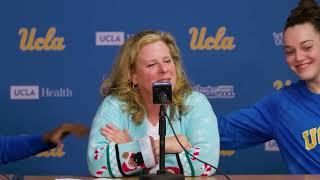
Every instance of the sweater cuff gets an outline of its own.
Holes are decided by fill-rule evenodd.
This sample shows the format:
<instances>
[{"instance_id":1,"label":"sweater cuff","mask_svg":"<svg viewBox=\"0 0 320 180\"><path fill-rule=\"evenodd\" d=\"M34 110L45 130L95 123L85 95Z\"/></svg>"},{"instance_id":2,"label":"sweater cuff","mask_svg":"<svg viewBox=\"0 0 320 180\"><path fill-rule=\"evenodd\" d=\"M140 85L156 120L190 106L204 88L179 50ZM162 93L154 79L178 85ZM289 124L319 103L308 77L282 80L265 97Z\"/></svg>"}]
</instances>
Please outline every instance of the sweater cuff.
<instances>
[{"instance_id":1,"label":"sweater cuff","mask_svg":"<svg viewBox=\"0 0 320 180\"><path fill-rule=\"evenodd\" d=\"M138 140L141 152L144 162L146 168L151 168L155 166L156 164L156 163L152 147L151 141L149 135Z\"/></svg>"}]
</instances>

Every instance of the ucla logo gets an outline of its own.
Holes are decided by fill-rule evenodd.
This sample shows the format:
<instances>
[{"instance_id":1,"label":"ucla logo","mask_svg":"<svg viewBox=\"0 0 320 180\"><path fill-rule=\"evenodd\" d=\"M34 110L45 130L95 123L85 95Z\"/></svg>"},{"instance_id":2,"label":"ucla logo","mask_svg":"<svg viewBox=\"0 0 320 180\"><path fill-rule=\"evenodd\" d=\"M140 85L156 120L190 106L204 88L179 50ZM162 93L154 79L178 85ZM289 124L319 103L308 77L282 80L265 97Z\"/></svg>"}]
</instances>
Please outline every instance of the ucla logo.
<instances>
[{"instance_id":1,"label":"ucla logo","mask_svg":"<svg viewBox=\"0 0 320 180\"><path fill-rule=\"evenodd\" d=\"M236 46L234 42L235 37L229 36L225 36L226 32L226 27L222 26L217 30L215 36L208 36L207 33L207 29L206 27L202 27L200 31L200 33L197 27L191 27L189 30L189 34L191 35L190 48L193 50L233 50Z\"/></svg>"},{"instance_id":2,"label":"ucla logo","mask_svg":"<svg viewBox=\"0 0 320 180\"><path fill-rule=\"evenodd\" d=\"M33 27L30 31L26 28L20 28L18 33L21 37L20 42L20 49L23 51L35 51L33 50L40 51L44 50L47 51L51 51L49 50L57 51L61 51L65 49L64 38L62 37L57 37L55 36L56 32L56 28L54 27L49 28L47 32L45 37L37 37L36 35L37 29Z\"/></svg>"},{"instance_id":3,"label":"ucla logo","mask_svg":"<svg viewBox=\"0 0 320 180\"><path fill-rule=\"evenodd\" d=\"M305 149L308 150L314 149L317 145L318 144L320 144L320 128L312 128L312 129L304 131L302 134L303 138L305 142Z\"/></svg>"},{"instance_id":4,"label":"ucla logo","mask_svg":"<svg viewBox=\"0 0 320 180\"><path fill-rule=\"evenodd\" d=\"M16 100L26 100L39 99L39 86L10 86L10 98Z\"/></svg>"},{"instance_id":5,"label":"ucla logo","mask_svg":"<svg viewBox=\"0 0 320 180\"><path fill-rule=\"evenodd\" d=\"M290 86L291 84L291 80L287 80L284 82L280 80L275 80L273 83L273 87L277 90L278 90L284 87L285 86Z\"/></svg>"},{"instance_id":6,"label":"ucla logo","mask_svg":"<svg viewBox=\"0 0 320 180\"><path fill-rule=\"evenodd\" d=\"M125 36L124 32L96 32L96 45L99 46L119 46L123 44L125 40Z\"/></svg>"},{"instance_id":7,"label":"ucla logo","mask_svg":"<svg viewBox=\"0 0 320 180\"><path fill-rule=\"evenodd\" d=\"M37 154L36 157L57 157L59 158L65 155L65 152L63 150L64 146L62 143L62 145L48 151L45 151Z\"/></svg>"}]
</instances>

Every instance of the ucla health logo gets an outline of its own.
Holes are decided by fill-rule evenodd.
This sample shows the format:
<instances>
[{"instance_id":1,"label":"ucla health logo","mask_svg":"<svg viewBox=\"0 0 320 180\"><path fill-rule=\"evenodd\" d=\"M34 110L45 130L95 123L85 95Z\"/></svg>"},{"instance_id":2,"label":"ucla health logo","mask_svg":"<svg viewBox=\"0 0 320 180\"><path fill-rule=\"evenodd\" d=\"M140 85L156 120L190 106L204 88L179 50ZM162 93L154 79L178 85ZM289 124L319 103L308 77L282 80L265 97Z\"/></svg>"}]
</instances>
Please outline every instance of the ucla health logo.
<instances>
[{"instance_id":1,"label":"ucla health logo","mask_svg":"<svg viewBox=\"0 0 320 180\"><path fill-rule=\"evenodd\" d=\"M189 29L189 33L191 36L190 44L190 48L193 50L216 50L214 51L223 50L231 50L235 49L236 45L235 42L235 38L232 36L228 36L226 35L227 29L226 27L222 26L220 27L219 27L215 34L213 36L208 33L207 32L207 28L205 27L201 27L200 31L197 27L192 27Z\"/></svg>"},{"instance_id":2,"label":"ucla health logo","mask_svg":"<svg viewBox=\"0 0 320 180\"><path fill-rule=\"evenodd\" d=\"M212 86L203 86L197 85L193 87L193 90L203 93L208 99L228 99L235 98L234 86L228 85Z\"/></svg>"},{"instance_id":3,"label":"ucla health logo","mask_svg":"<svg viewBox=\"0 0 320 180\"><path fill-rule=\"evenodd\" d=\"M65 97L72 97L72 90L69 88L54 88L56 89L50 88L41 88L37 85L32 85L28 86L24 85L22 86L16 85L12 85L14 86L10 86L10 99L13 100L37 100L44 97L54 97L58 98Z\"/></svg>"},{"instance_id":4,"label":"ucla health logo","mask_svg":"<svg viewBox=\"0 0 320 180\"><path fill-rule=\"evenodd\" d=\"M279 32L273 32L273 36L275 45L278 46L283 46L283 33L281 32L277 33Z\"/></svg>"},{"instance_id":5,"label":"ucla health logo","mask_svg":"<svg viewBox=\"0 0 320 180\"><path fill-rule=\"evenodd\" d=\"M37 29L34 27L30 29L30 30L24 27L23 27L19 29L18 33L21 37L20 42L20 50L25 51L61 51L65 49L64 38L65 37L60 37L56 36L56 28L54 27L50 27L47 32L45 36L41 36L37 34Z\"/></svg>"}]
</instances>

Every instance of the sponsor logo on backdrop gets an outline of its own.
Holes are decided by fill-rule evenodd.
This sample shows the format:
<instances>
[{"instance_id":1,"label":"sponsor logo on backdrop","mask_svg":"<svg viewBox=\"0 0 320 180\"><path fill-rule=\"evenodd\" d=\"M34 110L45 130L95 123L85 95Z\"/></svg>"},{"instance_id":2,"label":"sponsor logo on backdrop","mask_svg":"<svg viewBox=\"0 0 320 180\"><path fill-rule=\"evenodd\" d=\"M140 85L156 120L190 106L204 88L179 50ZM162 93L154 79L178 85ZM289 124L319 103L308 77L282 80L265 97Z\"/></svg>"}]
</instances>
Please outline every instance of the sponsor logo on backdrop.
<instances>
[{"instance_id":1,"label":"sponsor logo on backdrop","mask_svg":"<svg viewBox=\"0 0 320 180\"><path fill-rule=\"evenodd\" d=\"M10 99L17 100L32 100L39 99L39 87L34 85L30 85L32 86L10 86Z\"/></svg>"},{"instance_id":2,"label":"sponsor logo on backdrop","mask_svg":"<svg viewBox=\"0 0 320 180\"><path fill-rule=\"evenodd\" d=\"M124 43L125 39L125 33L123 32L96 32L96 45L99 46L120 46Z\"/></svg>"},{"instance_id":3,"label":"sponsor logo on backdrop","mask_svg":"<svg viewBox=\"0 0 320 180\"><path fill-rule=\"evenodd\" d=\"M48 151L46 151L39 153L34 156L39 157L44 157L48 158L50 157L59 158L63 157L66 153L63 151L64 147L64 146L65 145L61 144L62 145Z\"/></svg>"},{"instance_id":4,"label":"sponsor logo on backdrop","mask_svg":"<svg viewBox=\"0 0 320 180\"><path fill-rule=\"evenodd\" d=\"M201 27L200 30L196 27L192 27L189 29L189 33L191 36L190 44L190 48L193 50L216 50L214 51L223 50L231 50L235 49L236 45L235 42L235 38L232 36L226 36L227 28L223 26L220 26L217 31L213 34L209 33L212 31L207 32L207 28L205 27Z\"/></svg>"},{"instance_id":5,"label":"sponsor logo on backdrop","mask_svg":"<svg viewBox=\"0 0 320 180\"><path fill-rule=\"evenodd\" d=\"M208 99L228 99L235 98L234 86L230 85L226 85L212 86L203 86L197 85L193 87L193 90L203 93Z\"/></svg>"},{"instance_id":6,"label":"sponsor logo on backdrop","mask_svg":"<svg viewBox=\"0 0 320 180\"><path fill-rule=\"evenodd\" d=\"M265 142L265 151L279 151L278 145L277 144L275 140L270 140L272 141Z\"/></svg>"},{"instance_id":7,"label":"sponsor logo on backdrop","mask_svg":"<svg viewBox=\"0 0 320 180\"><path fill-rule=\"evenodd\" d=\"M283 33L282 32L278 33L277 32L273 32L273 36L275 44L275 45L279 46L283 46Z\"/></svg>"},{"instance_id":8,"label":"sponsor logo on backdrop","mask_svg":"<svg viewBox=\"0 0 320 180\"><path fill-rule=\"evenodd\" d=\"M290 86L292 82L290 81L292 80L287 80L283 81L279 80L275 80L273 83L273 87L277 90L278 90L284 87L285 86Z\"/></svg>"},{"instance_id":9,"label":"sponsor logo on backdrop","mask_svg":"<svg viewBox=\"0 0 320 180\"><path fill-rule=\"evenodd\" d=\"M37 29L34 27L29 30L27 28L23 27L19 29L18 33L21 37L20 42L20 50L25 51L61 51L65 49L64 38L65 37L60 37L56 36L56 28L54 27L50 27L46 33L47 34L43 37L40 36L39 33L37 35Z\"/></svg>"},{"instance_id":10,"label":"sponsor logo on backdrop","mask_svg":"<svg viewBox=\"0 0 320 180\"><path fill-rule=\"evenodd\" d=\"M26 86L27 85L22 86L16 85L12 85L14 86L10 86L10 99L15 100L37 100L41 98L52 97L57 97L55 98L64 97L72 97L72 90L69 88L48 88L44 87L40 88L38 85L34 85Z\"/></svg>"}]
</instances>

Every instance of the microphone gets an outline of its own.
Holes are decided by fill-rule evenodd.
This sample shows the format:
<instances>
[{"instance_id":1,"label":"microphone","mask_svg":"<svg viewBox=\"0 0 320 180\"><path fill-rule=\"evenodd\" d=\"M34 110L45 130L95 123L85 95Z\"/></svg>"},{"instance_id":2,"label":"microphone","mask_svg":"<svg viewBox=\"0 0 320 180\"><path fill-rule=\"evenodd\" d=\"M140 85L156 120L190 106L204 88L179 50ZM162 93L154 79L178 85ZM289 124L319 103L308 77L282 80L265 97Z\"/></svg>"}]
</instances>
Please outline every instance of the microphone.
<instances>
[{"instance_id":1,"label":"microphone","mask_svg":"<svg viewBox=\"0 0 320 180\"><path fill-rule=\"evenodd\" d=\"M153 97L153 104L170 104L172 101L172 86L170 82L155 82L157 83L153 83L152 87Z\"/></svg>"},{"instance_id":2,"label":"microphone","mask_svg":"<svg viewBox=\"0 0 320 180\"><path fill-rule=\"evenodd\" d=\"M144 174L140 175L139 179L144 180L160 180L164 179L169 180L183 180L185 179L183 174L174 174L168 173L165 169L165 146L166 124L166 113L165 104L170 104L172 101L172 86L170 82L157 82L152 84L153 98L153 104L160 104L159 121L159 136L160 136L159 140L160 148L159 169L156 174Z\"/></svg>"}]
</instances>

